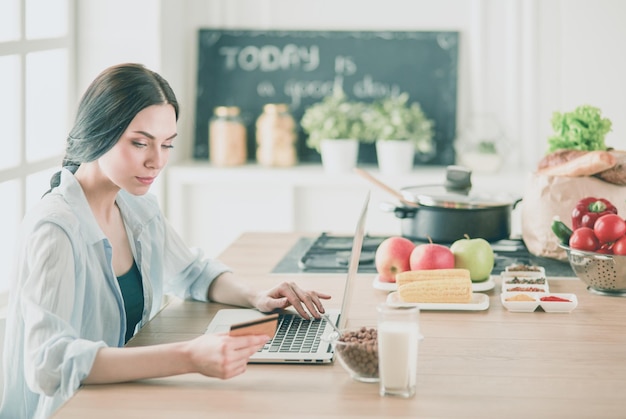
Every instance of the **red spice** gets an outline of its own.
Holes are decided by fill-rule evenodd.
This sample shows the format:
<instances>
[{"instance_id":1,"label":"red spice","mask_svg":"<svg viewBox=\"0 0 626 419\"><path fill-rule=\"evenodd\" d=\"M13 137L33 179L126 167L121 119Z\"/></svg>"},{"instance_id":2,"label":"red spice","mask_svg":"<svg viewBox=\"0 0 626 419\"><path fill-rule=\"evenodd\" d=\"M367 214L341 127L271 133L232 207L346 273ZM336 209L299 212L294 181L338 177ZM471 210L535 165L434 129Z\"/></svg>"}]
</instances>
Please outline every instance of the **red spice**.
<instances>
[{"instance_id":1,"label":"red spice","mask_svg":"<svg viewBox=\"0 0 626 419\"><path fill-rule=\"evenodd\" d=\"M571 300L568 300L568 299L556 296L545 296L540 298L541 301L545 301L564 302L571 302Z\"/></svg>"}]
</instances>

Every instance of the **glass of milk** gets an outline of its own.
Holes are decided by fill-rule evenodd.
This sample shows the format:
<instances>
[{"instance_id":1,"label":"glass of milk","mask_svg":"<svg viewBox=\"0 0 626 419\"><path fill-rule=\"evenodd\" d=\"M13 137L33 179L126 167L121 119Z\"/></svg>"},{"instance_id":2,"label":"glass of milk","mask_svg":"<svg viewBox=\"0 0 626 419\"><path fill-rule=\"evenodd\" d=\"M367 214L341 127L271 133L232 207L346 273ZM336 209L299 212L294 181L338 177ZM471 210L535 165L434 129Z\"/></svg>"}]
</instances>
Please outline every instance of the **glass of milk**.
<instances>
[{"instance_id":1,"label":"glass of milk","mask_svg":"<svg viewBox=\"0 0 626 419\"><path fill-rule=\"evenodd\" d=\"M422 338L419 329L419 308L415 306L411 307L393 307L381 303L377 308L378 312L378 341L380 389L380 396L395 396L409 398L415 395L416 387L418 350L419 342Z\"/></svg>"}]
</instances>

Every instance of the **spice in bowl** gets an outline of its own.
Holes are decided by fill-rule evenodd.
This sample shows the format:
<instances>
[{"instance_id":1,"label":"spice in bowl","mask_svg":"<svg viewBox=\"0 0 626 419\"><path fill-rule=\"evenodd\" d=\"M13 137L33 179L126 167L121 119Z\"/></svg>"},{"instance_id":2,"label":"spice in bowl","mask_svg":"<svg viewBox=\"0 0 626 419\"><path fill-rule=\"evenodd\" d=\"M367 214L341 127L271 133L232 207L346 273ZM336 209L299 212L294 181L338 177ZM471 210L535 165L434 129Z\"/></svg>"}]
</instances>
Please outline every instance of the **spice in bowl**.
<instances>
[{"instance_id":1,"label":"spice in bowl","mask_svg":"<svg viewBox=\"0 0 626 419\"><path fill-rule=\"evenodd\" d=\"M535 298L532 297L526 294L516 294L512 296L505 299L505 301L535 301Z\"/></svg>"}]
</instances>

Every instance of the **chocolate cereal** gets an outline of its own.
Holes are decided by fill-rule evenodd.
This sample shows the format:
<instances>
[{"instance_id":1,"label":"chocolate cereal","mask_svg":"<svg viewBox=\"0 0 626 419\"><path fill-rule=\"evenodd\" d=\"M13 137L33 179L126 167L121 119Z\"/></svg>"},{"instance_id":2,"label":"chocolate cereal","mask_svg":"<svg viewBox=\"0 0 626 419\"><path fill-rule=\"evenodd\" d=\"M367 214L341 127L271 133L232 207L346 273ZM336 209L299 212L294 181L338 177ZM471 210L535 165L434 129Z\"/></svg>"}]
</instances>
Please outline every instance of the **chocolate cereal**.
<instances>
[{"instance_id":1,"label":"chocolate cereal","mask_svg":"<svg viewBox=\"0 0 626 419\"><path fill-rule=\"evenodd\" d=\"M378 378L378 360L377 329L363 327L357 330L345 332L341 335L336 343L336 350L344 364L358 375L363 377Z\"/></svg>"}]
</instances>

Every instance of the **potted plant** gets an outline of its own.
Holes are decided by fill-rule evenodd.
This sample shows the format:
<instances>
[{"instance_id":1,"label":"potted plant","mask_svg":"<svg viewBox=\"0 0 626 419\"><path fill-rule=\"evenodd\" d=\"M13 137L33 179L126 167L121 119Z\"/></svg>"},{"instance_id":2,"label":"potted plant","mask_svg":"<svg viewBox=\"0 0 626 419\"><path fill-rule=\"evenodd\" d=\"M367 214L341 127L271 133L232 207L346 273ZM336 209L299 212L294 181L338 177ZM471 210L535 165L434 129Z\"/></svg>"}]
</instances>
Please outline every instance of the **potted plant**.
<instances>
[{"instance_id":1,"label":"potted plant","mask_svg":"<svg viewBox=\"0 0 626 419\"><path fill-rule=\"evenodd\" d=\"M406 92L399 95L387 97L374 102L364 114L365 126L367 134L366 141L375 142L378 162L381 173L392 174L399 174L411 171L416 153L426 157L433 154L435 149L433 140L434 130L434 122L427 117L417 102L409 103L409 96Z\"/></svg>"},{"instance_id":2,"label":"potted plant","mask_svg":"<svg viewBox=\"0 0 626 419\"><path fill-rule=\"evenodd\" d=\"M322 161L325 171L333 173L340 173L347 172L356 167L360 140L363 136L364 126L361 118L366 106L363 102L349 101L342 89L335 89L332 95L325 96L323 100L312 105L306 109L301 119L300 124L303 130L308 136L306 143L308 147L315 149L321 154Z\"/></svg>"},{"instance_id":3,"label":"potted plant","mask_svg":"<svg viewBox=\"0 0 626 419\"><path fill-rule=\"evenodd\" d=\"M464 127L455 143L458 164L477 172L490 173L497 172L500 168L502 163L501 150L504 146L504 134L500 125L497 120L493 115L485 114L476 114L470 116L469 121Z\"/></svg>"}]
</instances>

